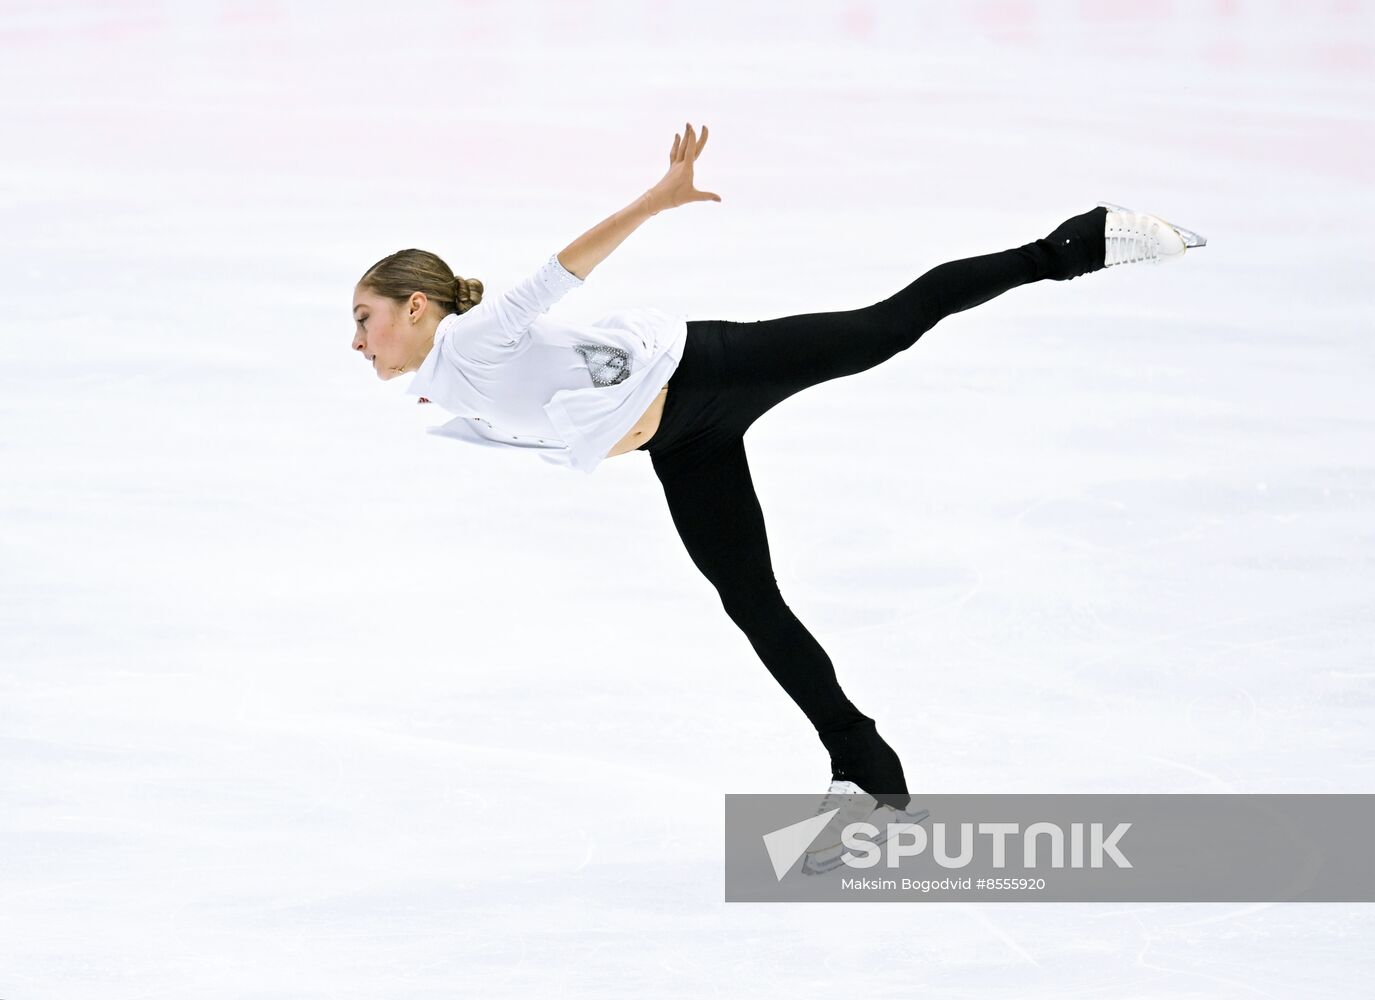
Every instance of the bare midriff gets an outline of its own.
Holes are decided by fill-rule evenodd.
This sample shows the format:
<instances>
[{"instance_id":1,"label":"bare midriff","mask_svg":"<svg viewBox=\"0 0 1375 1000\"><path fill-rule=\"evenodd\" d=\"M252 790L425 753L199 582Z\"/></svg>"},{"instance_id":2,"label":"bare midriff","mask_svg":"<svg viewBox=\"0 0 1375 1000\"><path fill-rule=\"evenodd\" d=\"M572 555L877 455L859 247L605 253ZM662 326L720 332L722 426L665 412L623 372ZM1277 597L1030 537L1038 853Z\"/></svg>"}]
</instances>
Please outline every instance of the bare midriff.
<instances>
[{"instance_id":1,"label":"bare midriff","mask_svg":"<svg viewBox=\"0 0 1375 1000\"><path fill-rule=\"evenodd\" d=\"M661 422L668 389L667 383L662 388L640 419L631 429L607 454L607 458L638 449L653 437Z\"/></svg>"}]
</instances>

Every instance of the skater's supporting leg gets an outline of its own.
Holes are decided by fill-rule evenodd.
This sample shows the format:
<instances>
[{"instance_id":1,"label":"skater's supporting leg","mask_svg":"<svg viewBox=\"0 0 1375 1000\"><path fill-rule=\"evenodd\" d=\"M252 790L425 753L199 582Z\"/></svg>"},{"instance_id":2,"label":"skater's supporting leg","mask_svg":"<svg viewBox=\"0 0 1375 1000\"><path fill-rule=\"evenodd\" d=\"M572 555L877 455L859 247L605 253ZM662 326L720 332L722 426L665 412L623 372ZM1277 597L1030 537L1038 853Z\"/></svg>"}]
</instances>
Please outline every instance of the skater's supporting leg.
<instances>
[{"instance_id":1,"label":"skater's supporting leg","mask_svg":"<svg viewBox=\"0 0 1375 1000\"><path fill-rule=\"evenodd\" d=\"M753 486L743 440L737 435L713 432L684 447L651 453L655 471L663 486L671 516L692 561L715 588L726 612L742 631L765 666L812 723L832 757L833 777L853 780L872 795L901 793L900 806L907 802L905 781L897 756L875 732L873 720L858 710L840 688L830 657L784 602L774 575L762 511Z\"/></svg>"}]
</instances>

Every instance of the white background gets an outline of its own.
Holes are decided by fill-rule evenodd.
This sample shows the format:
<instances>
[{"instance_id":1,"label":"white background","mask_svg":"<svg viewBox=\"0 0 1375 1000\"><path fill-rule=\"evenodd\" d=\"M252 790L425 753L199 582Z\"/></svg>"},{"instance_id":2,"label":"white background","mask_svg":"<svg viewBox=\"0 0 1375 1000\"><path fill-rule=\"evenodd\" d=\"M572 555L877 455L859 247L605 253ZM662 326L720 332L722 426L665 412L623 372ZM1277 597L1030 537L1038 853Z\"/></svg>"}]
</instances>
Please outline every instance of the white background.
<instances>
[{"instance_id":1,"label":"white background","mask_svg":"<svg viewBox=\"0 0 1375 1000\"><path fill-rule=\"evenodd\" d=\"M1371 406L1375 14L1367 3L1041 3L56 3L0 3L0 335L0 995L9 1000L174 998L689 997L1351 997L1372 974L1369 905L723 905L722 793L825 790L826 754L681 549L645 452L610 459L592 476L423 433L439 419L349 350L352 286L371 263L404 246L431 249L496 294L657 181L685 121L710 126L697 186L723 197L653 218L556 308L571 320L647 305L702 319L748 320L870 304L942 261L1021 245L1103 199L1158 213L1210 238L1183 262L1030 285L942 323L881 368L807 390L763 417L746 438L784 596L829 652L850 695L902 754L913 792L1370 792L1375 635L1375 407Z\"/></svg>"}]
</instances>

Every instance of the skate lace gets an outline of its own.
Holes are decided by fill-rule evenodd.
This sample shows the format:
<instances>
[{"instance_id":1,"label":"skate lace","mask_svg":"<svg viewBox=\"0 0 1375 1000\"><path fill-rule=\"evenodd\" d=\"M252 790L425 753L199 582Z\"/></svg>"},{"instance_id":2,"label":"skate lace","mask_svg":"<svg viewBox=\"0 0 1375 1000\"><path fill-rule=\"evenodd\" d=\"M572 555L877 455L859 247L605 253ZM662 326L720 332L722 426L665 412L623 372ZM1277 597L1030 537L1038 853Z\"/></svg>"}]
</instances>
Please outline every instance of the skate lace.
<instances>
[{"instance_id":1,"label":"skate lace","mask_svg":"<svg viewBox=\"0 0 1375 1000\"><path fill-rule=\"evenodd\" d=\"M1149 261L1158 259L1159 253L1158 223L1141 217L1114 212L1107 225L1105 266Z\"/></svg>"}]
</instances>

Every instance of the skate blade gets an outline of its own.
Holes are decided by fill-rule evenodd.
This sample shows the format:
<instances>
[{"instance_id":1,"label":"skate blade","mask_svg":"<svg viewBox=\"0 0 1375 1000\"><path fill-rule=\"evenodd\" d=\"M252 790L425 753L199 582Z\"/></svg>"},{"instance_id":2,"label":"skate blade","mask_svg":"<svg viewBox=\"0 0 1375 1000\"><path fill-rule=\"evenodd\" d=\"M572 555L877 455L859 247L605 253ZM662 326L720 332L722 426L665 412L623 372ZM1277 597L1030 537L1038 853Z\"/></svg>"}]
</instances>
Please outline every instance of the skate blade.
<instances>
[{"instance_id":1,"label":"skate blade","mask_svg":"<svg viewBox=\"0 0 1375 1000\"><path fill-rule=\"evenodd\" d=\"M822 874L835 870L842 864L842 858L848 850L842 843L819 850L805 853L801 867L802 874L810 876ZM900 813L895 817L894 822L905 824L919 823L930 817L929 809L921 809L914 812ZM882 845L888 838L887 824L880 835L871 841L874 845Z\"/></svg>"},{"instance_id":2,"label":"skate blade","mask_svg":"<svg viewBox=\"0 0 1375 1000\"><path fill-rule=\"evenodd\" d=\"M1184 228L1173 223L1168 223L1179 233L1184 240L1186 248L1203 246L1207 244L1206 238L1194 231Z\"/></svg>"},{"instance_id":3,"label":"skate blade","mask_svg":"<svg viewBox=\"0 0 1375 1000\"><path fill-rule=\"evenodd\" d=\"M1177 231L1183 240L1186 248L1203 246L1207 244L1207 239L1195 231L1180 226L1160 217L1156 216ZM1105 202L1099 202L1097 206L1107 208L1112 211L1123 212L1133 212L1134 210L1116 204Z\"/></svg>"},{"instance_id":4,"label":"skate blade","mask_svg":"<svg viewBox=\"0 0 1375 1000\"><path fill-rule=\"evenodd\" d=\"M826 873L840 866L844 850L841 846L826 851L810 853L805 856L800 870L804 876L813 876Z\"/></svg>"}]
</instances>

